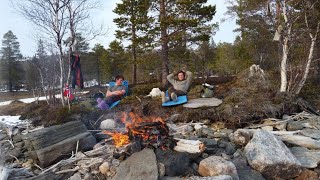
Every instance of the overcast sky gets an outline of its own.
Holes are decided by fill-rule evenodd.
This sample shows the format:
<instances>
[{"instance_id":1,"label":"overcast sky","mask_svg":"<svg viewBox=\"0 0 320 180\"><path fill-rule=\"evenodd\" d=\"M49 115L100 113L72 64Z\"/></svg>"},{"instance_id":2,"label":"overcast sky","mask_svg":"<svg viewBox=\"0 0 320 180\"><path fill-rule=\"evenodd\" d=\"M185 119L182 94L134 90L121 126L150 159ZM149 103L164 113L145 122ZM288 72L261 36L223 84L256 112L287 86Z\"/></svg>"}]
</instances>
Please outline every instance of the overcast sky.
<instances>
[{"instance_id":1,"label":"overcast sky","mask_svg":"<svg viewBox=\"0 0 320 180\"><path fill-rule=\"evenodd\" d=\"M37 33L34 29L33 25L25 19L12 8L10 4L10 0L0 0L0 36L2 40L4 34L10 30L16 35L20 44L20 48L21 52L24 56L31 56L35 54L36 50L36 43L38 38ZM116 28L115 24L113 23L113 19L118 16L111 11L115 8L117 2L120 2L120 0L103 0L102 7L91 14L94 19L94 23L99 24L103 23L107 31L106 36L100 37L90 43L91 47L96 43L103 44L106 48L111 41L115 39L114 32ZM221 19L225 17L224 12L225 14L226 9L225 0L209 0L209 3L216 4L216 8L217 12L214 18L214 22L218 22L220 25L219 30L213 38L216 43L223 42L228 42L232 43L236 37L236 33L233 32L236 26L235 23L235 19L231 20L228 20L222 24Z\"/></svg>"}]
</instances>

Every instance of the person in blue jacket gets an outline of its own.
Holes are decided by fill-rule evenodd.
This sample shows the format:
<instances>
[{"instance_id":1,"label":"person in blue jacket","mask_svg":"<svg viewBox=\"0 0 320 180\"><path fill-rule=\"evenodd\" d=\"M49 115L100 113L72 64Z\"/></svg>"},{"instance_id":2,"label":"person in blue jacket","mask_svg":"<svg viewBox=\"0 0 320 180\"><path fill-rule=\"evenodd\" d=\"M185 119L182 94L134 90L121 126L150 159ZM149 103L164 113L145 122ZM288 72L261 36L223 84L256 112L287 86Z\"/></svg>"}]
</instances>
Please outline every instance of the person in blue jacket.
<instances>
[{"instance_id":1,"label":"person in blue jacket","mask_svg":"<svg viewBox=\"0 0 320 180\"><path fill-rule=\"evenodd\" d=\"M123 75L117 75L115 78L115 86L109 87L108 88L106 93L106 97L104 101L102 98L99 98L97 99L98 107L99 108L102 110L103 110L109 109L109 107L112 103L122 99L126 93L126 88L122 83L124 79Z\"/></svg>"}]
</instances>

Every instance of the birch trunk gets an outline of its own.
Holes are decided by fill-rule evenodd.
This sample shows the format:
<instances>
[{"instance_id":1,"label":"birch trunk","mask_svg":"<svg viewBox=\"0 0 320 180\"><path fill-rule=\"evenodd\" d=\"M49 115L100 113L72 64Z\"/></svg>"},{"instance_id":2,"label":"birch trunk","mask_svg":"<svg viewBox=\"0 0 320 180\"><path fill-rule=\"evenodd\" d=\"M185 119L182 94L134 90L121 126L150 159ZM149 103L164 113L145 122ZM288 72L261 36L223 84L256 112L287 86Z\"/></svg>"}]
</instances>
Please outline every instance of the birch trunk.
<instances>
[{"instance_id":1,"label":"birch trunk","mask_svg":"<svg viewBox=\"0 0 320 180\"><path fill-rule=\"evenodd\" d=\"M286 92L287 88L287 67L288 51L289 53L288 48L288 39L287 36L284 40L284 43L282 44L283 54L281 62L280 72L281 74L281 81L280 92Z\"/></svg>"},{"instance_id":2,"label":"birch trunk","mask_svg":"<svg viewBox=\"0 0 320 180\"><path fill-rule=\"evenodd\" d=\"M289 40L291 33L291 27L293 27L289 24L288 23L287 10L286 5L286 1L283 2L282 12L284 19L287 32L286 33L282 33L281 36L285 36L283 37L282 46L282 50L283 52L280 69L281 79L280 92L286 92L287 90L287 83L288 85L287 78L287 65L289 49L288 42L289 44Z\"/></svg>"},{"instance_id":3,"label":"birch trunk","mask_svg":"<svg viewBox=\"0 0 320 180\"><path fill-rule=\"evenodd\" d=\"M314 53L314 48L316 43L317 37L319 30L320 22L318 22L316 32L314 36L310 33L309 34L309 35L311 39L311 43L309 51L309 53L308 57L307 62L303 76L301 80L298 85L297 90L296 88L295 94L299 94L302 88L303 87L308 76L308 74L310 70L311 61L312 61ZM306 24L309 28L307 19L306 20Z\"/></svg>"}]
</instances>

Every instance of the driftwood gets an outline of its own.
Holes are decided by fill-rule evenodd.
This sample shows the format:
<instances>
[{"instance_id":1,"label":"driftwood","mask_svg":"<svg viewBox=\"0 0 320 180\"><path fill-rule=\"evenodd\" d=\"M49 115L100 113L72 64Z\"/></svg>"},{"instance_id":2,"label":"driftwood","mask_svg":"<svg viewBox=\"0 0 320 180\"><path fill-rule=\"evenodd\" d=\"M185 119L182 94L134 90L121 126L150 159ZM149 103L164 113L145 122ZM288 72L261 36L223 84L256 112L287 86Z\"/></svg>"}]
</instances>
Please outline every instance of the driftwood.
<instances>
[{"instance_id":1,"label":"driftwood","mask_svg":"<svg viewBox=\"0 0 320 180\"><path fill-rule=\"evenodd\" d=\"M278 136L280 140L281 140L287 143L296 145L312 149L320 149L320 140L316 140L309 137L304 136L300 135L295 135L301 133L301 130L296 130L298 131L267 131L270 133ZM238 144L243 145L247 144L248 142L255 132L259 131L255 129L239 129L234 133L233 140L234 142Z\"/></svg>"},{"instance_id":2,"label":"driftwood","mask_svg":"<svg viewBox=\"0 0 320 180\"><path fill-rule=\"evenodd\" d=\"M63 170L56 172L56 174L60 174L72 172L78 171L80 169L79 166L74 167L76 168Z\"/></svg>"},{"instance_id":3,"label":"driftwood","mask_svg":"<svg viewBox=\"0 0 320 180\"><path fill-rule=\"evenodd\" d=\"M309 137L302 136L298 135L285 135L283 136L279 136L279 137L281 140L286 142L292 144L308 148L313 149L320 149L320 142L319 140L315 140Z\"/></svg>"},{"instance_id":4,"label":"driftwood","mask_svg":"<svg viewBox=\"0 0 320 180\"><path fill-rule=\"evenodd\" d=\"M175 152L176 151L182 152L195 153L202 153L205 149L205 145L201 142L198 140L190 140L180 139L174 138L179 141L177 142L177 146L174 147Z\"/></svg>"},{"instance_id":5,"label":"driftwood","mask_svg":"<svg viewBox=\"0 0 320 180\"><path fill-rule=\"evenodd\" d=\"M84 124L80 121L74 121L59 125L53 126L29 133L23 136L22 138L25 143L28 150L28 154L35 162L39 162L39 166L46 167L60 159L64 158L67 155L69 155L73 152L78 151L78 147L84 147L87 142L95 142L95 139L89 131L88 133Z\"/></svg>"},{"instance_id":6,"label":"driftwood","mask_svg":"<svg viewBox=\"0 0 320 180\"><path fill-rule=\"evenodd\" d=\"M271 119L269 120L274 120L277 122L272 123L268 123L264 124L256 125L249 126L248 128L253 128L251 129L258 128L268 126L273 126L281 124L286 123L289 121L293 120L294 119L289 119L280 121L276 121L278 119Z\"/></svg>"},{"instance_id":7,"label":"driftwood","mask_svg":"<svg viewBox=\"0 0 320 180\"><path fill-rule=\"evenodd\" d=\"M36 150L36 152L40 165L40 166L45 167L51 164L62 156L72 152L76 150L76 145L78 140L86 138L90 138L92 136L91 133L87 132L85 132L75 136L62 141L58 143L52 145L48 147L38 150Z\"/></svg>"},{"instance_id":8,"label":"driftwood","mask_svg":"<svg viewBox=\"0 0 320 180\"><path fill-rule=\"evenodd\" d=\"M29 141L27 142L32 144L33 151L34 150L36 150L44 148L52 145L53 144L57 143L74 136L87 131L86 127L84 125L81 121L74 121L59 125L53 126L36 131L27 134L22 137L24 141Z\"/></svg>"},{"instance_id":9,"label":"driftwood","mask_svg":"<svg viewBox=\"0 0 320 180\"><path fill-rule=\"evenodd\" d=\"M105 155L112 155L113 151L114 153L115 146L107 145L103 145L105 146L102 146L96 149L82 153L88 157L93 157Z\"/></svg>"},{"instance_id":10,"label":"driftwood","mask_svg":"<svg viewBox=\"0 0 320 180\"><path fill-rule=\"evenodd\" d=\"M174 132L169 134L172 135L181 134L185 134L185 129L189 126L194 126L198 124L198 125L202 125L205 123L193 123L181 124L178 126L174 126L170 124L167 123L167 126L171 128L170 129Z\"/></svg>"}]
</instances>

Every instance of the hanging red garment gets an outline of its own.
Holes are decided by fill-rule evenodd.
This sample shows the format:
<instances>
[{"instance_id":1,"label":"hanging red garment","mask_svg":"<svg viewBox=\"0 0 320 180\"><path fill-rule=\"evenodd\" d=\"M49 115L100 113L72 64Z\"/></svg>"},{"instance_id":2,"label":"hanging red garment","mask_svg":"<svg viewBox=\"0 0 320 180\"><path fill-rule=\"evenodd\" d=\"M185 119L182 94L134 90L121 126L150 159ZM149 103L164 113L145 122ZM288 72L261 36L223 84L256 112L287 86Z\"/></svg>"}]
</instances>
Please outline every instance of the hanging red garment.
<instances>
[{"instance_id":1,"label":"hanging red garment","mask_svg":"<svg viewBox=\"0 0 320 180\"><path fill-rule=\"evenodd\" d=\"M79 55L74 55L72 54L70 59L71 73L71 80L72 88L74 89L76 85L82 89L83 89L84 85L83 84L83 80L81 68L80 59Z\"/></svg>"}]
</instances>

